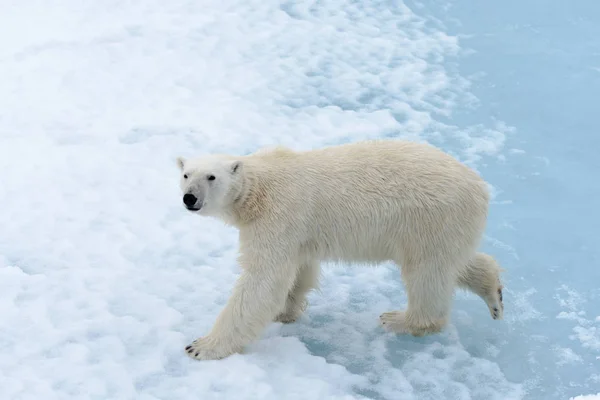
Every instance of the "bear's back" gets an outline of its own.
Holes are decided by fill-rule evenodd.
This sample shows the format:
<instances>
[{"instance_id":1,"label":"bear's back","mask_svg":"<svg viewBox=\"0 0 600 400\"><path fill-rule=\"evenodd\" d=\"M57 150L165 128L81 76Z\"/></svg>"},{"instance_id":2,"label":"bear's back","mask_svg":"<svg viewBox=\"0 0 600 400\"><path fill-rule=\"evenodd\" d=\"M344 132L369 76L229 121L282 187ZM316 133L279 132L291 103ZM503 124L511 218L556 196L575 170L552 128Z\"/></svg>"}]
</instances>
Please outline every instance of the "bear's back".
<instances>
[{"instance_id":1,"label":"bear's back","mask_svg":"<svg viewBox=\"0 0 600 400\"><path fill-rule=\"evenodd\" d=\"M328 147L321 149L296 152L283 148L276 148L256 154L260 161L261 174L269 177L268 181L274 184L274 189L292 193L299 191L310 198L303 199L329 202L344 196L374 200L391 200L402 201L404 205L429 206L454 203L462 190L487 197L487 186L478 174L454 158L431 145L397 140L381 140L360 142Z\"/></svg>"},{"instance_id":2,"label":"bear's back","mask_svg":"<svg viewBox=\"0 0 600 400\"><path fill-rule=\"evenodd\" d=\"M430 237L432 246L442 244L441 238L436 241L435 236L449 229L456 229L455 239L460 241L459 230L470 236L475 231L483 229L489 200L485 182L473 171L452 157L429 145L410 142L389 140L362 142L298 152L282 149L256 154L256 160L250 163L264 197L267 213L266 220L273 230L279 229L283 235L291 235L313 251L334 259L348 257L355 260L362 256L368 261L378 257L389 258L386 249L390 248L390 241L405 240L405 246L410 246L409 237Z\"/></svg>"}]
</instances>

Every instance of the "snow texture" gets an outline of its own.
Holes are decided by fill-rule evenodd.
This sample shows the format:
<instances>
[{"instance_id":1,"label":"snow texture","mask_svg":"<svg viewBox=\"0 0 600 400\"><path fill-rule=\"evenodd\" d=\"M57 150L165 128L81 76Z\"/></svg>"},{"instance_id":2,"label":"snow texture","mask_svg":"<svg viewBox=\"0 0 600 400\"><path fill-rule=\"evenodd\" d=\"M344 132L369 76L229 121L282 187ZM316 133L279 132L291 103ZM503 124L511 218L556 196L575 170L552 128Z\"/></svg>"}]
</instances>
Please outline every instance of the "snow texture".
<instances>
[{"instance_id":1,"label":"snow texture","mask_svg":"<svg viewBox=\"0 0 600 400\"><path fill-rule=\"evenodd\" d=\"M600 3L590 0L578 2L508 1L209 0L201 1L3 0L0 21L0 394L1 400L314 399L593 399L600 390L600 297L598 183L600 137L596 127L600 88ZM193 217L181 206L175 157L220 152L244 154L276 143L300 149L380 137L406 138L436 144L480 171L493 187L494 199L483 249L496 256L505 269L505 321L492 321L482 301L469 294L457 292L451 324L445 332L420 339L386 334L377 325L379 313L407 304L398 271L391 265L376 269L325 267L322 294L311 293L308 313L292 325L273 324L246 352L220 361L198 362L186 357L183 347L208 331L240 271L236 263L236 231L215 221Z\"/></svg>"}]
</instances>

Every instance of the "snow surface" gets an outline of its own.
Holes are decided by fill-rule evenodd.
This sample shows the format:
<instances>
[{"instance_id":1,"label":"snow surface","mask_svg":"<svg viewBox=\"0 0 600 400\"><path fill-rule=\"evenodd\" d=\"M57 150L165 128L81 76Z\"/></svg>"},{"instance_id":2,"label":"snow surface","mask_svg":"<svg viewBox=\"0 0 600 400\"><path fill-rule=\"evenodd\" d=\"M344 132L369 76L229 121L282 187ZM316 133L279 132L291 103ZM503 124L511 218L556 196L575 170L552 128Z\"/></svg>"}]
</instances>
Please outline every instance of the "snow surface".
<instances>
[{"instance_id":1,"label":"snow surface","mask_svg":"<svg viewBox=\"0 0 600 400\"><path fill-rule=\"evenodd\" d=\"M600 400L600 393L596 394L598 395L582 395L571 398L570 400Z\"/></svg>"},{"instance_id":2,"label":"snow surface","mask_svg":"<svg viewBox=\"0 0 600 400\"><path fill-rule=\"evenodd\" d=\"M581 395L600 392L600 297L598 183L600 137L596 128L600 88L600 2L478 1L243 0L167 1L3 0L0 25L0 399L37 399L204 399L591 399ZM484 304L472 295L458 292L450 325L445 332L420 339L383 334L376 321L380 313L407 304L397 270L391 265L376 269L326 267L322 294L311 294L308 313L294 325L273 324L247 352L220 361L198 362L186 357L183 347L209 330L236 278L236 231L215 221L190 216L181 206L175 157L217 152L246 153L277 143L301 149L377 137L398 137L435 143L476 168L492 184L495 193L484 249L497 257L505 269L505 321L492 321Z\"/></svg>"}]
</instances>

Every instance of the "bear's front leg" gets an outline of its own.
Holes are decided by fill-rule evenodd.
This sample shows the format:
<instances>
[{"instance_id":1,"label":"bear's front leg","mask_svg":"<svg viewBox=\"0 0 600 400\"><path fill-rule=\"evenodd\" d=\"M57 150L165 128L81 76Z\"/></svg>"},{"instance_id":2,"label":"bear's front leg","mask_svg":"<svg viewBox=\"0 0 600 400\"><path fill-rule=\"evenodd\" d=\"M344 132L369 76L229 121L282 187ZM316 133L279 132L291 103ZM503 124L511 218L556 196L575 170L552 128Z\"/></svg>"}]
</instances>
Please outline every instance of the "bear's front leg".
<instances>
[{"instance_id":1,"label":"bear's front leg","mask_svg":"<svg viewBox=\"0 0 600 400\"><path fill-rule=\"evenodd\" d=\"M234 290L225 307L218 317L210 333L206 336L198 339L186 347L186 353L197 360L210 360L221 359L233 354L241 352L245 346L256 340L266 327L275 317L285 303L288 293L294 284L295 272L293 264L286 262L284 257L274 257L270 258L243 256L240 259L244 271L236 283Z\"/></svg>"}]
</instances>

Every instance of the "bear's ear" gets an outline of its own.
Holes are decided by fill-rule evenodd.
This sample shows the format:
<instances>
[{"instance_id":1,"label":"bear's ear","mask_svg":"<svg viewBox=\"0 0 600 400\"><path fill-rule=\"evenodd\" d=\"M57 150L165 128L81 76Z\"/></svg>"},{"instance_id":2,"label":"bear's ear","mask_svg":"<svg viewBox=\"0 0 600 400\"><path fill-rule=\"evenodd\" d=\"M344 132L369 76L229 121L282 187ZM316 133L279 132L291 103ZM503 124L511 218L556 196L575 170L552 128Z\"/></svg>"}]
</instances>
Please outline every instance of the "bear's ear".
<instances>
[{"instance_id":1,"label":"bear's ear","mask_svg":"<svg viewBox=\"0 0 600 400\"><path fill-rule=\"evenodd\" d=\"M177 164L180 170L184 170L183 169L185 165L185 158L181 157L177 157Z\"/></svg>"},{"instance_id":2,"label":"bear's ear","mask_svg":"<svg viewBox=\"0 0 600 400\"><path fill-rule=\"evenodd\" d=\"M235 160L237 161L233 161L230 167L230 170L232 174L235 174L240 171L243 163L241 162L243 161Z\"/></svg>"}]
</instances>

